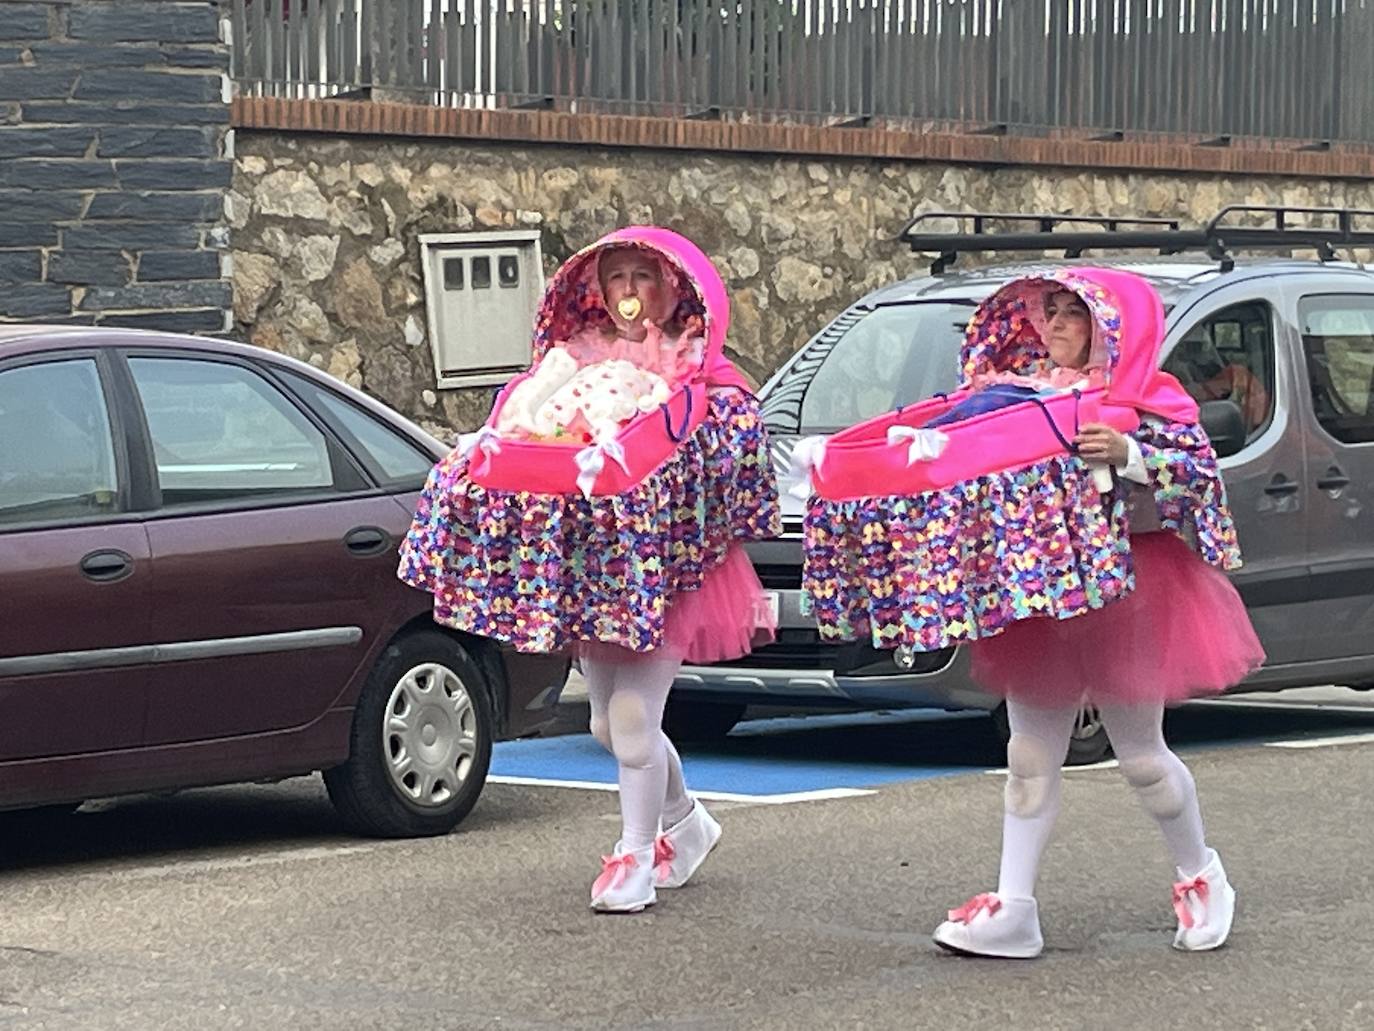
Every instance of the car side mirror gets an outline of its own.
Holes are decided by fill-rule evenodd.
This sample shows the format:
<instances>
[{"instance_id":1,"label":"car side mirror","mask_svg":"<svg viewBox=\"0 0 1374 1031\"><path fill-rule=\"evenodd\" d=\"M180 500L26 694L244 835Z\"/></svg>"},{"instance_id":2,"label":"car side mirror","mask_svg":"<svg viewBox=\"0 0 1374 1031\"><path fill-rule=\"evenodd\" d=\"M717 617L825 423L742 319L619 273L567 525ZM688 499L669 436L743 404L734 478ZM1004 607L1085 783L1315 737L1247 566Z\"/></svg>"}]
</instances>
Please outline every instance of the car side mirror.
<instances>
[{"instance_id":1,"label":"car side mirror","mask_svg":"<svg viewBox=\"0 0 1374 1031\"><path fill-rule=\"evenodd\" d=\"M1202 403L1200 407L1200 423L1209 438L1218 457L1226 457L1238 453L1244 446L1247 439L1247 429L1242 409L1232 400L1215 400Z\"/></svg>"}]
</instances>

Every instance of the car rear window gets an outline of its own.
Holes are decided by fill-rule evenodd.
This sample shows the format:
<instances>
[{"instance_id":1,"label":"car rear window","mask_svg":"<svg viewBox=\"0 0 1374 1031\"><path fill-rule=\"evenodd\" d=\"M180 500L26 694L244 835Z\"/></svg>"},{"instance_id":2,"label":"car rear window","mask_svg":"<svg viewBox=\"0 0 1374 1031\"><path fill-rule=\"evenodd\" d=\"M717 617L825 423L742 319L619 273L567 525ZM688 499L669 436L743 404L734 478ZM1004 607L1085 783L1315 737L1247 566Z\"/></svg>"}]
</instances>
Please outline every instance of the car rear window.
<instances>
[{"instance_id":1,"label":"car rear window","mask_svg":"<svg viewBox=\"0 0 1374 1031\"><path fill-rule=\"evenodd\" d=\"M273 385L256 373L233 364L184 358L131 358L129 363L147 419L164 505L171 505L249 499L267 495L300 494L333 489L334 476L325 436Z\"/></svg>"},{"instance_id":2,"label":"car rear window","mask_svg":"<svg viewBox=\"0 0 1374 1031\"><path fill-rule=\"evenodd\" d=\"M318 410L322 408L337 423L336 432L342 431L350 447L359 448L374 467L374 474L387 486L408 489L421 489L434 463L434 458L423 451L393 428L344 398L304 377L284 370L282 374Z\"/></svg>"},{"instance_id":3,"label":"car rear window","mask_svg":"<svg viewBox=\"0 0 1374 1031\"><path fill-rule=\"evenodd\" d=\"M1303 297L1299 307L1302 335L1315 413L1323 428L1335 438L1345 443L1374 443L1374 296L1348 295Z\"/></svg>"}]
</instances>

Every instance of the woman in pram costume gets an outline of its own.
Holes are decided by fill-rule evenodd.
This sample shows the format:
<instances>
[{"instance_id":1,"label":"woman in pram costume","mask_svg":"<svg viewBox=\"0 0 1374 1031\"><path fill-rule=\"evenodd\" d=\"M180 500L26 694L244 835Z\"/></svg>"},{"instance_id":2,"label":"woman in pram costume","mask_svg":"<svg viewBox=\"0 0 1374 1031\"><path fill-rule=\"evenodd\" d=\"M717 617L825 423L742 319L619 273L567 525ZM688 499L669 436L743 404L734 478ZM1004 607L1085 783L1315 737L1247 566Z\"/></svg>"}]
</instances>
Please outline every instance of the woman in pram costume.
<instances>
[{"instance_id":1,"label":"woman in pram costume","mask_svg":"<svg viewBox=\"0 0 1374 1031\"><path fill-rule=\"evenodd\" d=\"M926 651L966 643L976 681L1006 698L1011 725L1000 881L996 892L974 896L935 931L936 943L954 952L1013 958L1033 958L1043 946L1034 894L1040 859L1060 807L1060 770L1078 710L1087 703L1099 709L1123 773L1163 832L1175 865L1176 948L1215 949L1229 934L1235 897L1216 852L1206 845L1193 777L1162 739L1165 704L1225 690L1260 666L1264 655L1239 597L1224 573L1241 562L1215 454L1198 423L1198 406L1157 363L1164 325L1161 301L1144 279L1120 271L1080 268L1011 283L982 305L970 323L962 356L963 390L838 434L823 447L807 518L805 589L824 636ZM864 463L892 462L894 449L918 488L885 497L856 492Z\"/></svg>"},{"instance_id":2,"label":"woman in pram costume","mask_svg":"<svg viewBox=\"0 0 1374 1031\"><path fill-rule=\"evenodd\" d=\"M578 657L590 693L592 734L618 759L623 835L591 889L593 909L634 913L656 902L655 887L680 887L721 836L719 824L685 790L680 759L660 726L666 699L681 663L735 659L772 636L773 619L742 543L780 533L778 498L758 405L745 380L722 353L730 314L725 287L708 258L687 239L662 228L630 227L611 234L570 258L552 278L537 315L533 370L504 389L485 428L467 437L431 474L402 553L401 578L434 594L437 622L534 652L570 651Z\"/></svg>"}]
</instances>

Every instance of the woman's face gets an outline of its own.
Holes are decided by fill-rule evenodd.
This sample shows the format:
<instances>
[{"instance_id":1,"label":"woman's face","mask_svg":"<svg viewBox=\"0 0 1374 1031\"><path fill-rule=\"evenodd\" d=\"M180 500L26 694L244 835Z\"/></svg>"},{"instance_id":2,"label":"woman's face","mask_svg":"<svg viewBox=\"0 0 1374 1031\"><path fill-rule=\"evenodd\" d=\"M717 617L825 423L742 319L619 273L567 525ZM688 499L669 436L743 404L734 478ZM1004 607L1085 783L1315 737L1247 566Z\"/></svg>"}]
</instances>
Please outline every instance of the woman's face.
<instances>
[{"instance_id":1,"label":"woman's face","mask_svg":"<svg viewBox=\"0 0 1374 1031\"><path fill-rule=\"evenodd\" d=\"M599 262L599 278L604 299L618 331L625 337L640 339L645 335L644 321L647 317L657 323L664 319L667 294L660 267L652 257L632 249L608 251Z\"/></svg>"},{"instance_id":2,"label":"woman's face","mask_svg":"<svg viewBox=\"0 0 1374 1031\"><path fill-rule=\"evenodd\" d=\"M1092 317L1086 305L1076 294L1066 291L1055 291L1048 295L1045 302L1045 343L1051 359L1058 366L1069 368L1083 368L1089 360L1093 325Z\"/></svg>"}]
</instances>

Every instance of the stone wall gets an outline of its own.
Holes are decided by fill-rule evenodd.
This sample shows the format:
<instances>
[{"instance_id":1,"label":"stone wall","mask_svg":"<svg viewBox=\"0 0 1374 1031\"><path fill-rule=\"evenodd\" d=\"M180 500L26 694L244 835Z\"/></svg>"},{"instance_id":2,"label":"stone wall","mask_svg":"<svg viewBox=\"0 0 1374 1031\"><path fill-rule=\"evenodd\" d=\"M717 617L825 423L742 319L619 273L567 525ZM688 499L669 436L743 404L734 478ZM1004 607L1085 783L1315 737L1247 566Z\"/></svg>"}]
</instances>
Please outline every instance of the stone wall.
<instances>
[{"instance_id":1,"label":"stone wall","mask_svg":"<svg viewBox=\"0 0 1374 1031\"><path fill-rule=\"evenodd\" d=\"M418 234L501 227L540 227L547 272L578 248L621 224L647 222L678 228L712 255L730 287L733 308L729 350L751 377L761 381L849 302L872 288L924 270L929 260L910 254L893 240L912 211L928 210L1048 211L1180 217L1188 225L1209 219L1226 203L1374 206L1371 182L1125 173L837 159L806 161L757 156L575 147L241 131L230 205L235 273L235 317L239 332L260 345L294 354L361 386L435 430L469 430L486 415L492 390L437 391L427 338Z\"/></svg>"},{"instance_id":2,"label":"stone wall","mask_svg":"<svg viewBox=\"0 0 1374 1031\"><path fill-rule=\"evenodd\" d=\"M229 115L223 79L229 60L220 38L219 9L215 1L169 3L116 0L4 2L0 2L0 321L34 320L214 332L226 331L231 289L222 258L229 243L222 213L232 165L225 152Z\"/></svg>"}]
</instances>

